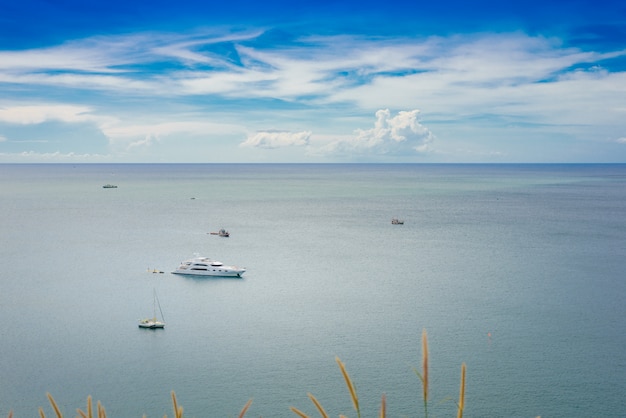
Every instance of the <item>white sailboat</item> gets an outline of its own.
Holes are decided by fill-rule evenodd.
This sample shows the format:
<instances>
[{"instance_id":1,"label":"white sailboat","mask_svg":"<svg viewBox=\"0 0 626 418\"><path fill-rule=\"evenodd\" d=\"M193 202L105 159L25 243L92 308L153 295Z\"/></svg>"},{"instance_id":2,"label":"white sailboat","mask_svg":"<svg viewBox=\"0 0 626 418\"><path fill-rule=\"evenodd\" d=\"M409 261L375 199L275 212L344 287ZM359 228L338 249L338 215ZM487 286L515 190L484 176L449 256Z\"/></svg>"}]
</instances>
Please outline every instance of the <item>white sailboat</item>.
<instances>
[{"instance_id":1,"label":"white sailboat","mask_svg":"<svg viewBox=\"0 0 626 418\"><path fill-rule=\"evenodd\" d=\"M155 329L161 329L165 327L164 319L160 304L155 290L154 289L153 300L153 317L151 318L143 319L139 321L138 327L142 328ZM161 321L157 320L156 310L157 304L161 315Z\"/></svg>"}]
</instances>

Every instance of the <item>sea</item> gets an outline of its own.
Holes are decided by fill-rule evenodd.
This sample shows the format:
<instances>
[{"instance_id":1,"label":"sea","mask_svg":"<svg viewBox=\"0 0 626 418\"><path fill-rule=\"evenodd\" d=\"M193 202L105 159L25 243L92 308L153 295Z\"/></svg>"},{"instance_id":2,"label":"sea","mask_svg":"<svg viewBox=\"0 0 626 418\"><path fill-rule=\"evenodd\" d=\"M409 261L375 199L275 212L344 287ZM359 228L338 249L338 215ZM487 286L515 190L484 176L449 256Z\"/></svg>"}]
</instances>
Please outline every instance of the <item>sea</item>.
<instances>
[{"instance_id":1,"label":"sea","mask_svg":"<svg viewBox=\"0 0 626 418\"><path fill-rule=\"evenodd\" d=\"M186 418L236 418L250 399L246 417L294 417L291 406L313 417L320 415L307 394L312 394L330 416L377 417L385 395L387 417L456 417L463 363L466 367L464 417L626 417L626 164L0 164L0 416L27 417L56 416L48 400L49 392L66 418L87 409L87 396L101 403L109 417L174 417L172 391ZM199 255L248 269L242 278L202 278L170 274L181 261ZM152 316L155 291L167 326L161 330L138 329L138 319ZM422 384L425 331L428 349L428 399L425 407ZM358 415L337 361L342 362L354 385L359 407ZM228 239L209 234L222 228L230 232ZM392 226L394 216L405 222Z\"/></svg>"}]
</instances>

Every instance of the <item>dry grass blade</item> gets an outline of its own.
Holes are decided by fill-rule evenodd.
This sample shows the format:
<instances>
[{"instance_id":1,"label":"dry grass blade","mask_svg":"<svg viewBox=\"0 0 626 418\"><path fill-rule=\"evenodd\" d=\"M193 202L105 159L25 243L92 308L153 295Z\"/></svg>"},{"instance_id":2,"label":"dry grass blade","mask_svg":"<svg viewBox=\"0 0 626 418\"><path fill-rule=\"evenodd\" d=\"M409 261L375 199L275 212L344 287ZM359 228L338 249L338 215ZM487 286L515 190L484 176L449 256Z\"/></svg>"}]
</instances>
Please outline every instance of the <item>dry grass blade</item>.
<instances>
[{"instance_id":1,"label":"dry grass blade","mask_svg":"<svg viewBox=\"0 0 626 418\"><path fill-rule=\"evenodd\" d=\"M79 414L81 418L93 418L93 412L92 397L88 395L87 402L87 407L86 409L87 413L86 413L80 409L77 409L77 413Z\"/></svg>"},{"instance_id":2,"label":"dry grass blade","mask_svg":"<svg viewBox=\"0 0 626 418\"><path fill-rule=\"evenodd\" d=\"M172 391L171 394L173 405L174 413L174 417L177 418L182 418L183 414L183 408L178 406L178 405L175 393L176 392Z\"/></svg>"},{"instance_id":3,"label":"dry grass blade","mask_svg":"<svg viewBox=\"0 0 626 418\"><path fill-rule=\"evenodd\" d=\"M319 402L315 397L315 396L310 393L307 393L307 395L311 400L314 404L318 410L320 414L323 418L328 418L328 415L323 408Z\"/></svg>"},{"instance_id":4,"label":"dry grass blade","mask_svg":"<svg viewBox=\"0 0 626 418\"><path fill-rule=\"evenodd\" d=\"M302 418L310 418L308 415L294 407L290 407L290 410L294 413Z\"/></svg>"},{"instance_id":5,"label":"dry grass blade","mask_svg":"<svg viewBox=\"0 0 626 418\"><path fill-rule=\"evenodd\" d=\"M241 418L243 418L250 406L252 402L252 399L251 399L247 401L247 402L242 409L238 417Z\"/></svg>"},{"instance_id":6,"label":"dry grass blade","mask_svg":"<svg viewBox=\"0 0 626 418\"><path fill-rule=\"evenodd\" d=\"M426 403L428 399L428 346L427 335L426 330L423 330L422 337L422 369L423 391L423 398Z\"/></svg>"},{"instance_id":7,"label":"dry grass blade","mask_svg":"<svg viewBox=\"0 0 626 418\"><path fill-rule=\"evenodd\" d=\"M97 410L98 418L106 418L106 413L105 409L99 400L97 403Z\"/></svg>"},{"instance_id":8,"label":"dry grass blade","mask_svg":"<svg viewBox=\"0 0 626 418\"><path fill-rule=\"evenodd\" d=\"M47 393L47 398L48 396L49 401L53 408L57 417L58 418L63 418L63 416L57 404L54 399L50 393Z\"/></svg>"},{"instance_id":9,"label":"dry grass blade","mask_svg":"<svg viewBox=\"0 0 626 418\"><path fill-rule=\"evenodd\" d=\"M421 376L418 372L418 375L422 381L423 387L423 392L424 414L425 418L428 418L428 388L429 384L428 367L429 360L428 355L428 342L426 330L424 328L422 335L422 372Z\"/></svg>"},{"instance_id":10,"label":"dry grass blade","mask_svg":"<svg viewBox=\"0 0 626 418\"><path fill-rule=\"evenodd\" d=\"M92 406L92 397L89 395L87 399L87 408L88 418L93 418Z\"/></svg>"},{"instance_id":11,"label":"dry grass blade","mask_svg":"<svg viewBox=\"0 0 626 418\"><path fill-rule=\"evenodd\" d=\"M42 408L40 406L38 410L40 418L46 418L45 414Z\"/></svg>"},{"instance_id":12,"label":"dry grass blade","mask_svg":"<svg viewBox=\"0 0 626 418\"><path fill-rule=\"evenodd\" d=\"M358 399L354 385L347 372L343 363L337 356L336 361L340 368L342 374L350 392L354 408L357 412L357 416L360 418L361 414L360 415L359 403Z\"/></svg>"},{"instance_id":13,"label":"dry grass blade","mask_svg":"<svg viewBox=\"0 0 626 418\"><path fill-rule=\"evenodd\" d=\"M462 362L461 372L461 376L460 391L459 396L458 411L457 418L462 418L463 416L464 405L465 393L465 388L466 368L466 364Z\"/></svg>"},{"instance_id":14,"label":"dry grass blade","mask_svg":"<svg viewBox=\"0 0 626 418\"><path fill-rule=\"evenodd\" d=\"M171 391L171 397L173 404L173 408L175 418L177 416L178 406L176 396L174 391Z\"/></svg>"},{"instance_id":15,"label":"dry grass blade","mask_svg":"<svg viewBox=\"0 0 626 418\"><path fill-rule=\"evenodd\" d=\"M384 393L382 396L381 403L381 407L380 411L379 418L385 418L386 416L386 396Z\"/></svg>"}]
</instances>

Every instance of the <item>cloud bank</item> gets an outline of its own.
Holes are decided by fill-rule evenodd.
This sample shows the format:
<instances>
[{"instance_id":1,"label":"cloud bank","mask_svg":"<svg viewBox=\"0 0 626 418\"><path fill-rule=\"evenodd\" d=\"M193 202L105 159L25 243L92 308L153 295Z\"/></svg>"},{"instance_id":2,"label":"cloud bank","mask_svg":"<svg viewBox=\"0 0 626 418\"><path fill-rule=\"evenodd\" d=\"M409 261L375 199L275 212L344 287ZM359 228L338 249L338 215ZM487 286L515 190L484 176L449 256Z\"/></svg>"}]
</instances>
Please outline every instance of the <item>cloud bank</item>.
<instances>
[{"instance_id":1,"label":"cloud bank","mask_svg":"<svg viewBox=\"0 0 626 418\"><path fill-rule=\"evenodd\" d=\"M272 30L230 30L222 28L202 31L99 36L69 41L60 45L24 50L0 51L0 134L4 139L0 152L19 149L14 138L65 140L61 132L53 139L45 129L45 122L61 122L70 130L79 124L91 126L108 139L110 151L130 154L158 146L164 160L174 151L193 156L200 146L209 152L217 146L231 157L270 154L296 160L328 156L369 158L413 155L421 160L446 155L449 161L510 159L532 161L527 141L552 144L552 161L567 161L578 156L563 158L576 143L596 154L600 144L623 142L626 116L626 72L622 66L626 50L585 50L567 45L562 40L519 33L484 33L426 37L294 36L276 44L268 43ZM419 122L422 115L433 132ZM36 125L42 125L39 137L34 135ZM371 114L377 116L371 127Z\"/></svg>"},{"instance_id":2,"label":"cloud bank","mask_svg":"<svg viewBox=\"0 0 626 418\"><path fill-rule=\"evenodd\" d=\"M357 129L355 137L333 141L315 152L322 155L362 155L405 156L428 152L435 138L434 134L419 122L419 110L400 111L393 117L388 109L381 109L376 112L376 118L373 129Z\"/></svg>"},{"instance_id":3,"label":"cloud bank","mask_svg":"<svg viewBox=\"0 0 626 418\"><path fill-rule=\"evenodd\" d=\"M240 147L249 147L256 148L273 149L291 146L304 146L308 145L311 132L309 131L298 132L278 131L265 131L261 132L258 132L248 137L245 141L240 144Z\"/></svg>"}]
</instances>

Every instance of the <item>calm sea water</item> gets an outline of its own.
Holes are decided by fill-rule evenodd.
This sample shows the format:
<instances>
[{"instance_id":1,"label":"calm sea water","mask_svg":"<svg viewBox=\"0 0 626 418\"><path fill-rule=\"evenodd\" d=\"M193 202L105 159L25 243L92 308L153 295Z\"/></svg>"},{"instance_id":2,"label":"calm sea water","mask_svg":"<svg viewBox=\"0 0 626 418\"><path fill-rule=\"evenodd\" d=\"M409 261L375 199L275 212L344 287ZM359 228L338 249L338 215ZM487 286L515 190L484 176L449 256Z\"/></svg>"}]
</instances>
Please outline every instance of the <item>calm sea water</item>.
<instances>
[{"instance_id":1,"label":"calm sea water","mask_svg":"<svg viewBox=\"0 0 626 418\"><path fill-rule=\"evenodd\" d=\"M421 332L428 331L430 358L430 417L455 417L461 362L467 363L466 417L626 417L626 165L0 165L0 416L35 417L39 406L52 415L45 393L50 391L68 417L85 406L87 395L102 401L110 417L172 416L170 393L174 389L187 417L234 417L251 397L250 417L291 417L290 405L317 416L306 392L314 394L332 416L356 416L334 357L342 359L355 383L364 417L376 416L382 394L386 393L389 417L423 417L420 381L412 369L421 369ZM249 269L242 279L189 278L169 274L180 262L196 253ZM138 330L137 320L151 314L153 288L158 292L167 325L162 331ZM222 227L231 231L230 239L207 234ZM390 225L393 216L404 219L404 225ZM118 189L102 189L104 183L118 184Z\"/></svg>"}]
</instances>

